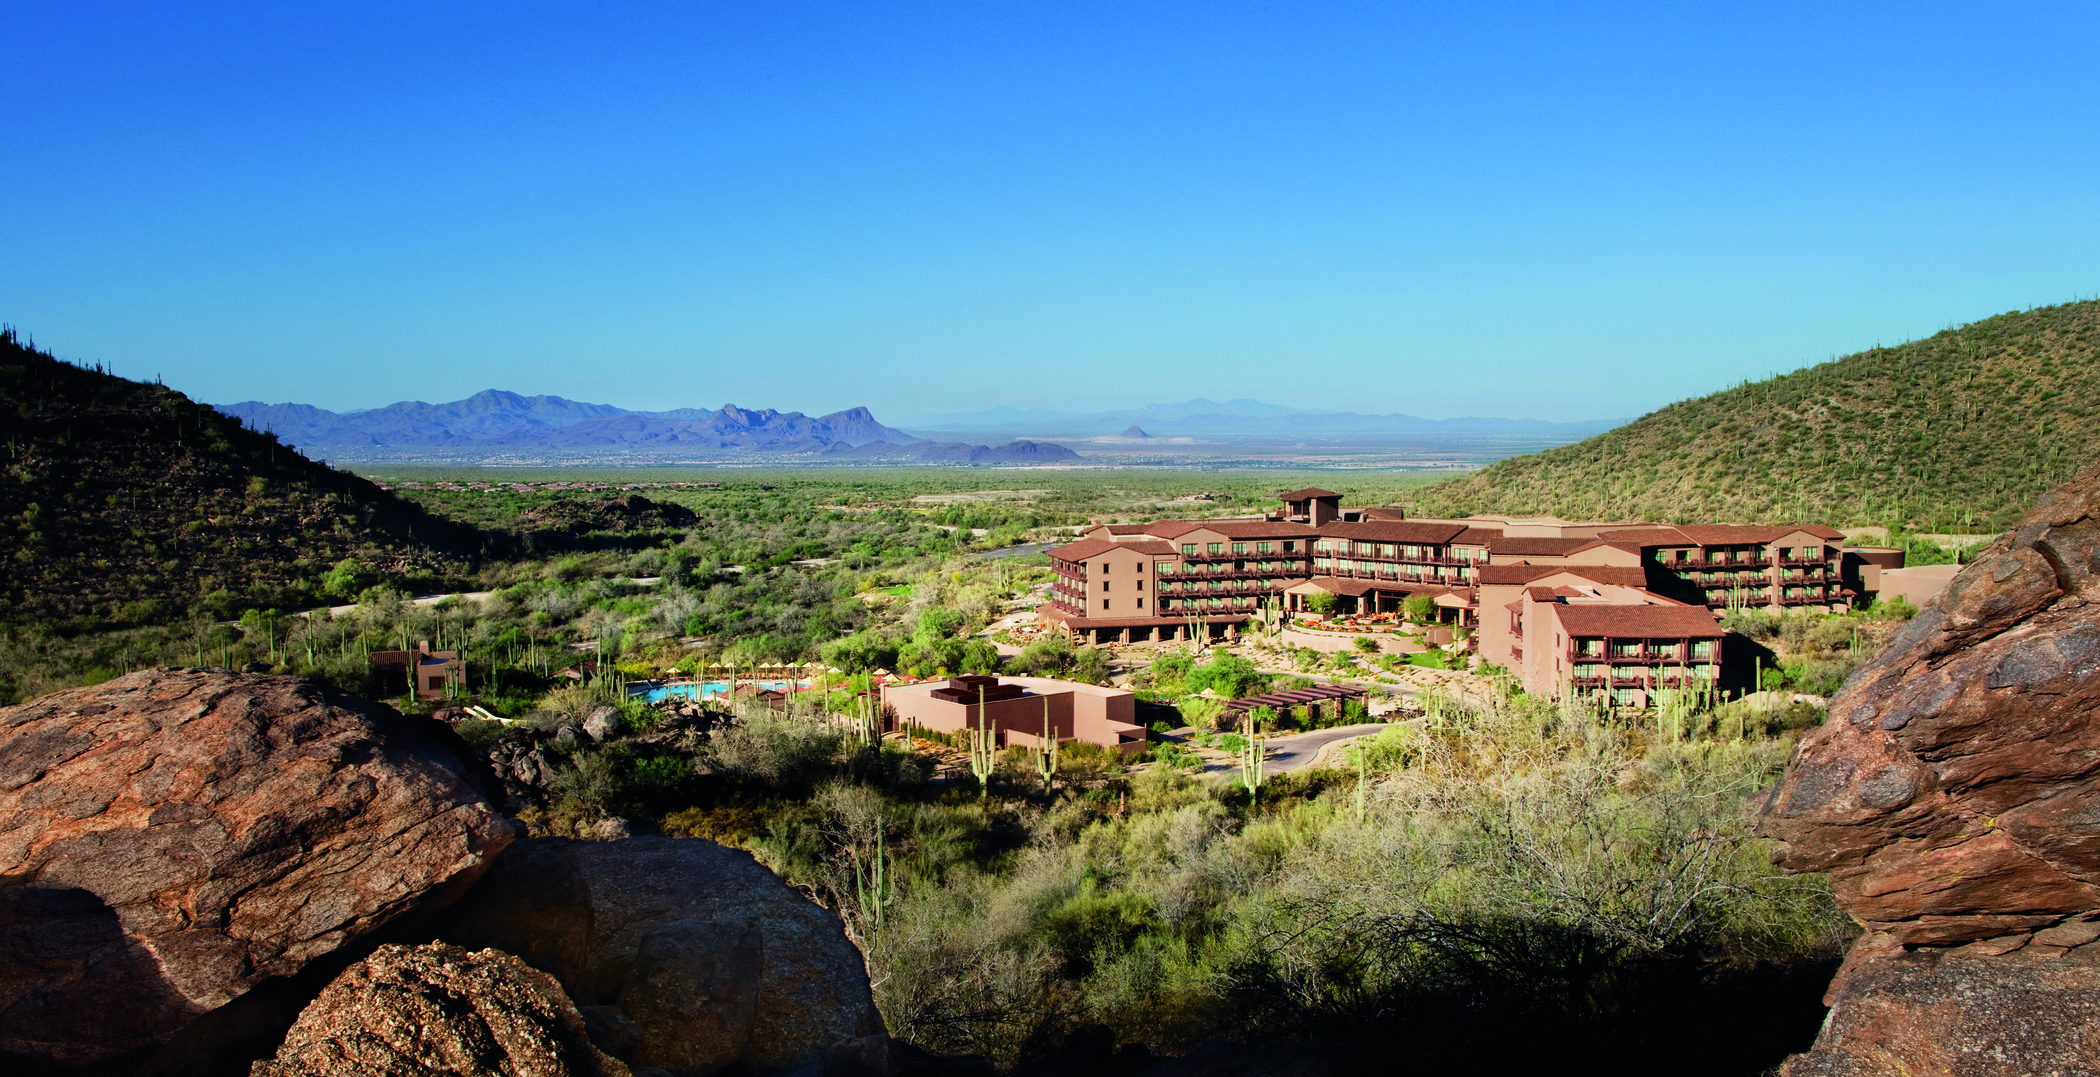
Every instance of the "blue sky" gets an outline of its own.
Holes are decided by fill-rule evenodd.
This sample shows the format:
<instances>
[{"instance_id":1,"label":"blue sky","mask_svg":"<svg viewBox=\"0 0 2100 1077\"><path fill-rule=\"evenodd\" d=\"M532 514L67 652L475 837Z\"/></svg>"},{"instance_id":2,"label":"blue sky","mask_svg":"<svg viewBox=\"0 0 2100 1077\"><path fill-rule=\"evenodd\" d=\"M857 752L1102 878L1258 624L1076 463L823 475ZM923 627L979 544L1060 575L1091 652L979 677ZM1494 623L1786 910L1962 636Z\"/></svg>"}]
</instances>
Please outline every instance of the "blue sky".
<instances>
[{"instance_id":1,"label":"blue sky","mask_svg":"<svg viewBox=\"0 0 2100 1077\"><path fill-rule=\"evenodd\" d=\"M1365 411L1587 419L1631 415L1734 382L2008 310L2100 293L2100 5L1061 3L113 4L0 0L0 119L10 160L0 173L0 315L64 356L166 381L205 401L297 401L344 409L502 388L648 408L737 404L819 412L865 403L887 418L1005 404L1091 410L1202 396Z\"/></svg>"}]
</instances>

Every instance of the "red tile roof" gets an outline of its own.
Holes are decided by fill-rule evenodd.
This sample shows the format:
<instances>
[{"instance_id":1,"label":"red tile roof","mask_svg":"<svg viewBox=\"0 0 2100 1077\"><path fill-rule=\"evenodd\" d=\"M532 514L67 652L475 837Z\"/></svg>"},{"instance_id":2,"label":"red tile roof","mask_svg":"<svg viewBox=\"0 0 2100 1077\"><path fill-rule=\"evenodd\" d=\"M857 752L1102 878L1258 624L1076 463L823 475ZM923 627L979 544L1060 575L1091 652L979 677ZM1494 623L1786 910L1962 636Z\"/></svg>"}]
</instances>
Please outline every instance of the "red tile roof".
<instances>
[{"instance_id":1,"label":"red tile roof","mask_svg":"<svg viewBox=\"0 0 2100 1077\"><path fill-rule=\"evenodd\" d=\"M1065 561L1081 561L1115 551L1128 551L1148 556L1173 556L1178 552L1165 542L1142 540L1118 541L1106 538L1092 537L1049 551L1052 556Z\"/></svg>"},{"instance_id":2,"label":"red tile roof","mask_svg":"<svg viewBox=\"0 0 2100 1077\"><path fill-rule=\"evenodd\" d=\"M1320 536L1408 544L1444 544L1471 529L1460 524L1407 521L1379 521L1345 522L1337 521L1322 525L1319 530Z\"/></svg>"},{"instance_id":3,"label":"red tile roof","mask_svg":"<svg viewBox=\"0 0 2100 1077\"><path fill-rule=\"evenodd\" d=\"M1406 521L1406 513L1404 508L1398 507L1382 508L1374 507L1359 510L1367 521Z\"/></svg>"},{"instance_id":4,"label":"red tile roof","mask_svg":"<svg viewBox=\"0 0 2100 1077\"><path fill-rule=\"evenodd\" d=\"M1281 493L1277 497L1284 501L1299 501L1320 498L1337 498L1343 495L1333 492L1318 488L1305 488L1297 490Z\"/></svg>"},{"instance_id":5,"label":"red tile roof","mask_svg":"<svg viewBox=\"0 0 2100 1077\"><path fill-rule=\"evenodd\" d=\"M1510 537L1506 535L1489 541L1488 548L1491 556L1555 556L1564 555L1590 542L1589 538L1575 537Z\"/></svg>"},{"instance_id":6,"label":"red tile roof","mask_svg":"<svg viewBox=\"0 0 2100 1077\"><path fill-rule=\"evenodd\" d=\"M1468 527L1449 541L1454 544L1488 545L1502 538L1503 533L1500 528Z\"/></svg>"},{"instance_id":7,"label":"red tile roof","mask_svg":"<svg viewBox=\"0 0 2100 1077\"><path fill-rule=\"evenodd\" d=\"M1677 526L1622 529L1600 532L1598 538L1608 544L1627 548L1627 544L1636 544L1642 547L1677 545L1730 545L1767 543L1798 532L1827 541L1837 541L1843 538L1842 533L1821 524L1788 525L1691 524Z\"/></svg>"},{"instance_id":8,"label":"red tile roof","mask_svg":"<svg viewBox=\"0 0 2100 1077\"><path fill-rule=\"evenodd\" d=\"M1568 635L1614 638L1718 638L1727 634L1704 606L1674 605L1629 605L1598 603L1551 604L1550 612L1558 618L1563 629Z\"/></svg>"},{"instance_id":9,"label":"red tile roof","mask_svg":"<svg viewBox=\"0 0 2100 1077\"><path fill-rule=\"evenodd\" d=\"M1475 569L1475 583L1484 586L1526 584L1560 574L1566 574L1601 584L1637 588L1646 588L1646 572L1639 567L1625 566L1490 564Z\"/></svg>"},{"instance_id":10,"label":"red tile roof","mask_svg":"<svg viewBox=\"0 0 2100 1077\"><path fill-rule=\"evenodd\" d=\"M1318 529L1302 524L1275 521L1222 520L1218 521L1189 521L1194 525L1188 530L1207 529L1231 540L1272 539L1313 537L1323 533Z\"/></svg>"}]
</instances>

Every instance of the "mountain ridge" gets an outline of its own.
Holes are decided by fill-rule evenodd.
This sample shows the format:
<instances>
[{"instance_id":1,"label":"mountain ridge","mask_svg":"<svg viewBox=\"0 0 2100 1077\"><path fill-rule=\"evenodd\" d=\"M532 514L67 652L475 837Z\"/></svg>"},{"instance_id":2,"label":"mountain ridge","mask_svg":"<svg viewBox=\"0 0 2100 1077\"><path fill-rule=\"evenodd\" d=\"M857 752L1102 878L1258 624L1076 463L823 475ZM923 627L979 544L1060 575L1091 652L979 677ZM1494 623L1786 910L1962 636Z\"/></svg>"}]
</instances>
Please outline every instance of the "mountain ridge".
<instances>
[{"instance_id":1,"label":"mountain ridge","mask_svg":"<svg viewBox=\"0 0 2100 1077\"><path fill-rule=\"evenodd\" d=\"M2100 299L1999 314L1903 344L1876 348L1673 404L1584 441L1498 462L1470 475L1423 489L1416 510L1439 514L1548 514L1573 518L1873 524L1930 532L1979 533L2010 526L2040 497L2100 451Z\"/></svg>"},{"instance_id":2,"label":"mountain ridge","mask_svg":"<svg viewBox=\"0 0 2100 1077\"><path fill-rule=\"evenodd\" d=\"M898 420L903 427L924 432L957 431L1024 430L1034 434L1069 436L1114 436L1132 426L1143 426L1151 436L1197 435L1267 435L1297 438L1325 433L1364 435L1455 434L1565 434L1576 436L1602 431L1625 420L1560 422L1555 420L1478 417L1427 419L1402 413L1370 415L1347 411L1298 409L1242 398L1221 402L1197 398L1187 401L1099 412L1069 412L1043 408L1020 409L1004 406L976 411L913 416Z\"/></svg>"},{"instance_id":3,"label":"mountain ridge","mask_svg":"<svg viewBox=\"0 0 2100 1077\"><path fill-rule=\"evenodd\" d=\"M217 406L218 410L258 430L268 430L299 450L340 455L391 449L464 449L665 450L697 453L756 452L794 454L823 452L840 443L854 447L880 442L908 445L920 439L880 423L868 408L857 407L816 417L768 408L748 409L729 403L719 409L683 408L651 413L545 395L528 396L491 388L460 400L435 404L408 400L364 411L334 412L301 403L270 404L255 400Z\"/></svg>"},{"instance_id":4,"label":"mountain ridge","mask_svg":"<svg viewBox=\"0 0 2100 1077\"><path fill-rule=\"evenodd\" d=\"M325 578L343 561L365 566L353 574L336 573L339 591L361 576L438 580L478 557L490 536L437 518L356 475L313 461L274 438L158 382L132 382L96 368L63 362L7 328L0 328L0 431L6 434L8 464L0 477L0 622L61 622L69 632L110 625L164 623L201 608L222 619L248 607L290 606L312 600Z\"/></svg>"}]
</instances>

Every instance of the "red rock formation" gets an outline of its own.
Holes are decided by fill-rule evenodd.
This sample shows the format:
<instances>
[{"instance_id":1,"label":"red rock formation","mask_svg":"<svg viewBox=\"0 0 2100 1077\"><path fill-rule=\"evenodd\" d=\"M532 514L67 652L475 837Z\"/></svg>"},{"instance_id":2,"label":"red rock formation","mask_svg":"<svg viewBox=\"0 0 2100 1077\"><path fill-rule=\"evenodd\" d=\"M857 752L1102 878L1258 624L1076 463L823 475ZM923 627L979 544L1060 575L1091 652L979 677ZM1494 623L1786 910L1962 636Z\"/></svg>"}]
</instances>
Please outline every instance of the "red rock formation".
<instances>
[{"instance_id":1,"label":"red rock formation","mask_svg":"<svg viewBox=\"0 0 2100 1077\"><path fill-rule=\"evenodd\" d=\"M1878 984L1896 974L1876 963L1938 961L1905 951L1974 942L1949 969L1985 977L1970 963L2025 946L2020 966L2100 937L2085 918L2100 908L2100 604L2100 466L2055 491L1959 574L1948 590L1848 682L1831 704L1831 719L1804 739L1762 815L1761 830L1783 841L1773 858L1790 871L1828 871L1841 907L1868 928L1831 989L1837 1006L1817 1052L1846 1035L1904 1039L1891 1025L1863 1032L1856 1026ZM1935 1020L1988 1038L1949 1003ZM1927 1054L1916 1054L1914 1072L2001 1072L1987 1068L1936 1069ZM1887 1069L1816 1069L1801 1059L1791 1073L1895 1072ZM2100 1021L2073 1022L2082 1035L2100 1036ZM1985 976L2011 976L2009 964Z\"/></svg>"},{"instance_id":2,"label":"red rock formation","mask_svg":"<svg viewBox=\"0 0 2100 1077\"><path fill-rule=\"evenodd\" d=\"M384 946L340 975L304 1010L274 1059L253 1063L252 1077L517 1077L629 1077L626 1066L591 1046L580 1014L552 977L496 950L475 952L433 943L422 947Z\"/></svg>"},{"instance_id":3,"label":"red rock formation","mask_svg":"<svg viewBox=\"0 0 2100 1077\"><path fill-rule=\"evenodd\" d=\"M239 1040L290 1020L229 1005L274 978L287 977L410 912L449 901L474 881L513 838L515 825L499 816L448 732L434 723L292 678L159 669L0 710L0 1052L48 1069L117 1072L148 1063L158 1072L222 1071Z\"/></svg>"}]
</instances>

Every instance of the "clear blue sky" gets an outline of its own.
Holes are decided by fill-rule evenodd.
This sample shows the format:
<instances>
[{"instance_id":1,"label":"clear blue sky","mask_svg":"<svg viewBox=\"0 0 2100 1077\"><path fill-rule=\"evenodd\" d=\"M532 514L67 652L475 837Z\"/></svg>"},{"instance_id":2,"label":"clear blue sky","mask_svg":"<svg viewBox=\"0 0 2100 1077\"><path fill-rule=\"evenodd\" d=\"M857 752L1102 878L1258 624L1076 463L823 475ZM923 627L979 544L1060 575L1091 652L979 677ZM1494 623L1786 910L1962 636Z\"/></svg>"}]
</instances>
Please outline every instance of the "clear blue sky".
<instances>
[{"instance_id":1,"label":"clear blue sky","mask_svg":"<svg viewBox=\"0 0 2100 1077\"><path fill-rule=\"evenodd\" d=\"M507 388L643 408L737 404L819 412L864 403L888 417L1004 404L1088 410L1203 396L1355 410L1587 419L1637 414L1673 399L1995 313L2100 294L2100 4L1759 4L881 3L110 4L3 0L0 78L0 315L64 356L166 381L205 401L297 401L341 409Z\"/></svg>"}]
</instances>

